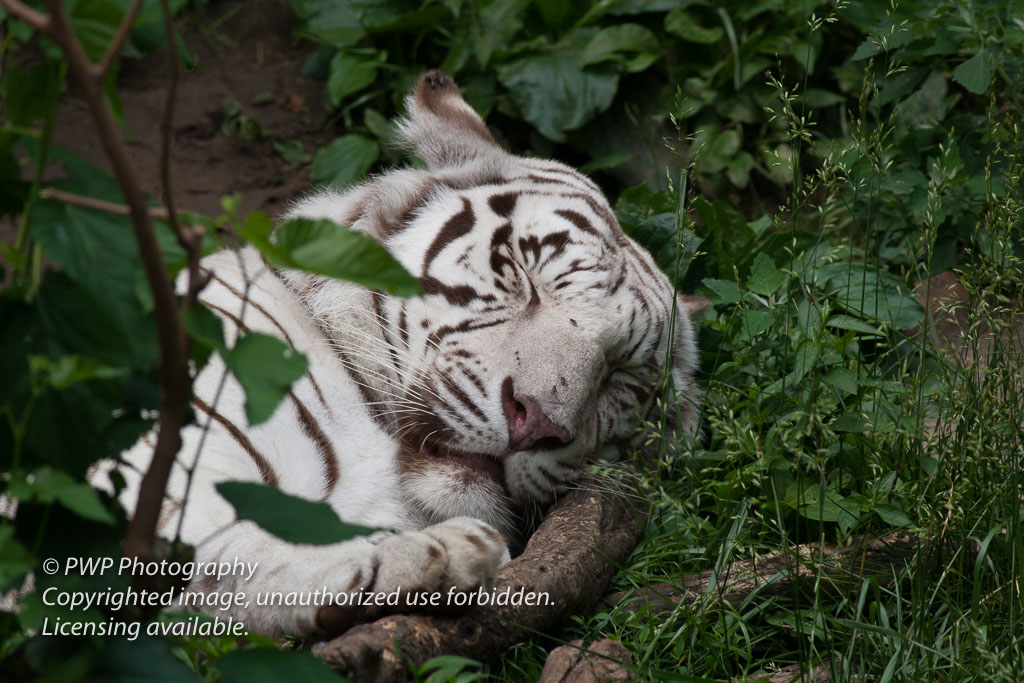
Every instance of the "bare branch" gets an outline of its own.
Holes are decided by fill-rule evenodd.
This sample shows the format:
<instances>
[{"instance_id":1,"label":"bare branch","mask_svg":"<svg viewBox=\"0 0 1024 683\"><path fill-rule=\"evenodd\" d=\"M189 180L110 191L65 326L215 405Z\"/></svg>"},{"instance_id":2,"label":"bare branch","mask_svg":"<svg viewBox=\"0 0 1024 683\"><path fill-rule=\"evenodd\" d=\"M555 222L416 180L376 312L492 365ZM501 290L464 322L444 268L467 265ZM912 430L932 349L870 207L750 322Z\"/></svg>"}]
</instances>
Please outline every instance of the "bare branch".
<instances>
[{"instance_id":1,"label":"bare branch","mask_svg":"<svg viewBox=\"0 0 1024 683\"><path fill-rule=\"evenodd\" d=\"M92 67L93 72L98 80L102 80L105 76L122 49L123 45L130 33L136 18L141 8L143 0L135 0L123 19L103 58L100 63Z\"/></svg>"},{"instance_id":2,"label":"bare branch","mask_svg":"<svg viewBox=\"0 0 1024 683\"><path fill-rule=\"evenodd\" d=\"M41 189L38 196L43 199L52 199L65 203L116 215L130 216L131 209L127 205L78 194L65 191L51 187ZM151 216L155 220L168 221L168 215L166 207L147 207Z\"/></svg>"},{"instance_id":3,"label":"bare branch","mask_svg":"<svg viewBox=\"0 0 1024 683\"><path fill-rule=\"evenodd\" d=\"M61 0L46 0L50 17L37 23L60 47L81 90L103 148L128 206L140 256L152 294L158 334L161 393L157 442L152 460L140 486L139 504L129 525L124 544L126 555L146 558L155 556L154 541L160 506L174 460L181 446L181 430L185 423L191 384L187 366L188 338L177 308L174 292L164 266L162 255L156 238L152 217L139 181L139 177L118 134L118 127L102 93L102 76L89 61L75 35ZM3 0L6 6L13 0Z\"/></svg>"},{"instance_id":4,"label":"bare branch","mask_svg":"<svg viewBox=\"0 0 1024 683\"><path fill-rule=\"evenodd\" d=\"M26 23L36 31L42 33L49 33L51 26L51 22L48 16L24 4L18 0L0 0L0 6L7 10L10 14Z\"/></svg>"}]
</instances>

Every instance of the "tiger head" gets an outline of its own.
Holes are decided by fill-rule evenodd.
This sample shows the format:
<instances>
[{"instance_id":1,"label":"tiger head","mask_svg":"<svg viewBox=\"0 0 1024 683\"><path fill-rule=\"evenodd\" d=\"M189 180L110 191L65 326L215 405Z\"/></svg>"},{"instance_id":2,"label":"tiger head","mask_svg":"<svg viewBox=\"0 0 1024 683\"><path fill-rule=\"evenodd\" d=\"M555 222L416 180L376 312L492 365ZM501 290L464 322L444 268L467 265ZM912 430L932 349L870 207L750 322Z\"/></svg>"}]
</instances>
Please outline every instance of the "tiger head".
<instances>
[{"instance_id":1,"label":"tiger head","mask_svg":"<svg viewBox=\"0 0 1024 683\"><path fill-rule=\"evenodd\" d=\"M529 502L548 502L572 484L592 455L609 442L636 434L638 418L653 402L658 378L670 373L679 403L666 412L683 417L676 431L691 439L697 428L696 350L686 297L678 297L649 255L624 234L600 189L584 175L558 162L513 156L500 148L450 78L437 71L424 74L407 102L408 117L398 122L402 140L426 163L426 169L395 170L340 195L328 193L308 200L302 214L336 220L373 236L422 283L423 296L405 300L364 290L360 297L342 283L303 288L306 303L336 341L381 424L398 437L398 465L407 499L429 522L469 514L507 529L514 510Z\"/></svg>"}]
</instances>

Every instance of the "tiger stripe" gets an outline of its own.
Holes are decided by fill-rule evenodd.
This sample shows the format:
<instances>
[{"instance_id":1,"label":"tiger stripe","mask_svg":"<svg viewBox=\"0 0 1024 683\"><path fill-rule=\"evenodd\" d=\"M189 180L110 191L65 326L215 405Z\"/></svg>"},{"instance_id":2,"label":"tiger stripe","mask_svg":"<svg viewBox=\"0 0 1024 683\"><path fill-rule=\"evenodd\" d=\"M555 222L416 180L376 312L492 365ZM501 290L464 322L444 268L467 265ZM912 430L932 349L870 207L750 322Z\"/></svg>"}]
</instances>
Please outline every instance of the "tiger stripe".
<instances>
[{"instance_id":1,"label":"tiger stripe","mask_svg":"<svg viewBox=\"0 0 1024 683\"><path fill-rule=\"evenodd\" d=\"M255 464L264 483L276 488L280 486L279 478L267 459L259 452L241 429L197 396L193 396L192 402L196 407L223 427L227 432Z\"/></svg>"}]
</instances>

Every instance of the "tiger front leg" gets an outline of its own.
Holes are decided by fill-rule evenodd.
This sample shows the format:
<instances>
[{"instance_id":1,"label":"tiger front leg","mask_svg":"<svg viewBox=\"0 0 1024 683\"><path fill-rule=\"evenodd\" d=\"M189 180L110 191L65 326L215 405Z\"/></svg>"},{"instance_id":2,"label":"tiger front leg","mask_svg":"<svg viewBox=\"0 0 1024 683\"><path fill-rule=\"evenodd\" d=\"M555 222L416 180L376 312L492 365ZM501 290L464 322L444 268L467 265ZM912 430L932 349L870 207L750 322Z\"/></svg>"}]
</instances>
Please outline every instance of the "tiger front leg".
<instances>
[{"instance_id":1,"label":"tiger front leg","mask_svg":"<svg viewBox=\"0 0 1024 683\"><path fill-rule=\"evenodd\" d=\"M454 595L489 589L494 585L498 569L510 559L506 541L490 524L474 518L460 517L416 531L405 532L387 537L376 546L371 562L371 573L354 590L363 602L358 606L333 604L322 606L316 613L316 636L322 638L339 634L357 622L375 619L386 614L424 610L444 611L467 604L468 600L453 600Z\"/></svg>"}]
</instances>

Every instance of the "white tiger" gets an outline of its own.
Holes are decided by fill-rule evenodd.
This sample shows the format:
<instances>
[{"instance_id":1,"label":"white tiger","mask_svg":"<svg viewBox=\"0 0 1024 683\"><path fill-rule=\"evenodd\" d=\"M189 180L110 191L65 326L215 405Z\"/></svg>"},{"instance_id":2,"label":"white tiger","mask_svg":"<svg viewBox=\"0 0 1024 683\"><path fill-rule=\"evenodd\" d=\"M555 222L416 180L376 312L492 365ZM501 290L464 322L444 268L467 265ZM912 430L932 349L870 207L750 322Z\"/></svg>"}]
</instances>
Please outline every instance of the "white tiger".
<instances>
[{"instance_id":1,"label":"white tiger","mask_svg":"<svg viewBox=\"0 0 1024 683\"><path fill-rule=\"evenodd\" d=\"M258 561L254 578L193 579L191 591L312 592L472 590L489 585L509 555L506 544L525 505L548 502L568 488L600 445L635 432L637 413L651 404L655 378L668 357L683 419L679 432L692 438L697 425L696 348L686 305L649 256L623 233L597 185L561 163L513 156L500 148L449 77L431 71L421 77L399 126L403 139L428 168L391 171L343 192L327 190L300 201L288 216L329 219L375 237L423 284L423 296L403 299L320 276L269 269L254 248L216 253L202 262L213 277L200 299L224 320L229 346L241 330L276 335L308 358L309 369L265 424L246 427L243 390L230 375L215 401L224 366L217 356L196 377L193 403L200 423L187 428L163 507L159 533L172 537L181 521L182 539L196 546L197 561ZM233 509L213 488L224 479L264 482L293 495L328 502L344 521L397 531L326 546L291 545L246 521L235 522ZM258 607L230 609L246 626L272 635L295 634L323 637L347 625L316 606ZM122 503L132 510L152 452L152 434L124 455ZM195 467L186 505L187 471ZM197 452L205 423L210 431Z\"/></svg>"}]
</instances>

